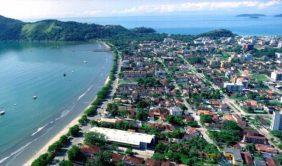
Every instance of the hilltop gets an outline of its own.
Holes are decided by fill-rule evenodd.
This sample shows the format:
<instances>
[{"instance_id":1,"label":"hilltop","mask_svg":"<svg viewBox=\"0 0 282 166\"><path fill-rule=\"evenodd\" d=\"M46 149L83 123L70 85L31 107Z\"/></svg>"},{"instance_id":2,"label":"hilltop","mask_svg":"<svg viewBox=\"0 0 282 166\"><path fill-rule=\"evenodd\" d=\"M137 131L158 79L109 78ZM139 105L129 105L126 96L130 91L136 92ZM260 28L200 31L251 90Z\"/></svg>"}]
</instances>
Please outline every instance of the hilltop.
<instances>
[{"instance_id":1,"label":"hilltop","mask_svg":"<svg viewBox=\"0 0 282 166\"><path fill-rule=\"evenodd\" d=\"M21 30L22 27L24 23L21 21L9 18L4 17L0 15L0 40L16 40L20 38Z\"/></svg>"},{"instance_id":2,"label":"hilltop","mask_svg":"<svg viewBox=\"0 0 282 166\"><path fill-rule=\"evenodd\" d=\"M0 16L0 40L42 40L65 41L81 41L100 38L111 37L122 34L129 34L133 32L121 26L117 25L108 25L104 26L95 24L80 23L71 21L65 22L57 20L45 20L34 22L22 22L22 21L4 17L5 16Z\"/></svg>"},{"instance_id":3,"label":"hilltop","mask_svg":"<svg viewBox=\"0 0 282 166\"><path fill-rule=\"evenodd\" d=\"M167 34L158 34L154 29L150 28L143 27L139 27L132 29L126 29L125 27L118 25L102 25L94 24L82 23L71 21L66 22L57 20L45 20L34 22L22 22L22 21L4 17L5 16L0 16L0 40L16 40L39 41L87 41L93 39L97 39L116 38L118 41L118 38L123 37L132 38L137 36L143 38L150 37L161 38L167 36ZM205 33L194 36L192 35L173 35L179 38L190 39L197 37L209 37L213 38L226 37L231 37L235 35L231 31L223 29L219 29Z\"/></svg>"}]
</instances>

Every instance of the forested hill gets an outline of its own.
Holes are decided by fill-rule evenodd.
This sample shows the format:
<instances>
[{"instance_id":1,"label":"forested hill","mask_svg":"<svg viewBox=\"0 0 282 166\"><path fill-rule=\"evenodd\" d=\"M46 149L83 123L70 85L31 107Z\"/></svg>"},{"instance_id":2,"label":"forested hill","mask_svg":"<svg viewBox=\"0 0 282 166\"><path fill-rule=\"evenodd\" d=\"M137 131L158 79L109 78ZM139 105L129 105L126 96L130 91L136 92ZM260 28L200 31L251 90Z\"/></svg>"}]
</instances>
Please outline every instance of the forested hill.
<instances>
[{"instance_id":1,"label":"forested hill","mask_svg":"<svg viewBox=\"0 0 282 166\"><path fill-rule=\"evenodd\" d=\"M17 40L40 41L85 41L93 39L102 39L111 38L116 40L120 40L122 38L131 38L138 37L142 39L153 38L159 39L167 36L167 34L160 34L156 33L154 29L142 27L136 28L130 30L118 25L102 25L82 23L74 22L72 21L64 22L56 20L45 20L34 22L25 22L0 16L0 40ZM180 38L184 40L190 40L197 37L210 37L214 38L223 37L230 37L234 35L233 33L227 30L221 30L212 31L208 33L201 34L196 36L188 35L174 35L175 37Z\"/></svg>"},{"instance_id":2,"label":"forested hill","mask_svg":"<svg viewBox=\"0 0 282 166\"><path fill-rule=\"evenodd\" d=\"M68 21L70 22L64 22L56 20L44 20L36 22L28 23L17 20L4 17L0 15L0 40L43 40L66 41L82 41L92 39L111 37L116 35L127 34L133 33L131 31L121 26L115 25L108 25L104 26L95 24L90 24L74 22Z\"/></svg>"},{"instance_id":3,"label":"forested hill","mask_svg":"<svg viewBox=\"0 0 282 166\"><path fill-rule=\"evenodd\" d=\"M22 27L24 23L18 20L7 18L0 15L0 40L16 40L20 38L21 32Z\"/></svg>"}]
</instances>

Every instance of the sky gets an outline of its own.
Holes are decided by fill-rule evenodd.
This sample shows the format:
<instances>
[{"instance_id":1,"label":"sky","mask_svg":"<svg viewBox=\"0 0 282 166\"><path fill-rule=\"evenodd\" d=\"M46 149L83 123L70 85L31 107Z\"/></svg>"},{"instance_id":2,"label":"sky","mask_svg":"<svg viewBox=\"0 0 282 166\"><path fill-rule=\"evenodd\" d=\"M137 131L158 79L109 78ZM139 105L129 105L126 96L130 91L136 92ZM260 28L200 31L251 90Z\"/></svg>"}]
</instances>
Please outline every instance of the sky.
<instances>
[{"instance_id":1,"label":"sky","mask_svg":"<svg viewBox=\"0 0 282 166\"><path fill-rule=\"evenodd\" d=\"M150 16L173 15L208 15L212 14L216 15L225 14L258 13L261 13L271 15L282 13L282 0L0 0L0 15L13 18L25 20L32 19L45 19L49 18L51 19L85 17L101 17L124 16Z\"/></svg>"}]
</instances>

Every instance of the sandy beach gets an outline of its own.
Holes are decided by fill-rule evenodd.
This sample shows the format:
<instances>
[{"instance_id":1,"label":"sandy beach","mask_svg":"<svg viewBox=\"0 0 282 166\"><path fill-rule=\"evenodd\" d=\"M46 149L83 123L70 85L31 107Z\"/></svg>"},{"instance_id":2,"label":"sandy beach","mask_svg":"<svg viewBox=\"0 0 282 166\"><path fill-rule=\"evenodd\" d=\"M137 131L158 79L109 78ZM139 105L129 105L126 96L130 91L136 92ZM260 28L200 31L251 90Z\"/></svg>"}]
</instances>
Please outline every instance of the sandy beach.
<instances>
[{"instance_id":1,"label":"sandy beach","mask_svg":"<svg viewBox=\"0 0 282 166\"><path fill-rule=\"evenodd\" d=\"M48 147L60 139L60 137L68 133L70 127L74 126L74 125L78 124L79 119L80 119L84 112L83 112L79 115L68 124L57 134L51 139L36 153L27 161L25 162L24 166L30 166L34 160L38 158L41 155L47 152L48 151ZM109 75L105 81L104 85L108 83L109 79ZM91 103L85 108L86 109L91 106ZM96 98L95 96L94 100Z\"/></svg>"},{"instance_id":2,"label":"sandy beach","mask_svg":"<svg viewBox=\"0 0 282 166\"><path fill-rule=\"evenodd\" d=\"M55 142L59 140L61 136L66 135L69 129L69 128L77 124L78 124L78 120L80 119L81 115L79 116L74 119L62 130L54 137L43 147L35 154L23 165L26 166L30 166L33 161L38 158L38 157L46 152L47 152L49 146L53 144Z\"/></svg>"}]
</instances>

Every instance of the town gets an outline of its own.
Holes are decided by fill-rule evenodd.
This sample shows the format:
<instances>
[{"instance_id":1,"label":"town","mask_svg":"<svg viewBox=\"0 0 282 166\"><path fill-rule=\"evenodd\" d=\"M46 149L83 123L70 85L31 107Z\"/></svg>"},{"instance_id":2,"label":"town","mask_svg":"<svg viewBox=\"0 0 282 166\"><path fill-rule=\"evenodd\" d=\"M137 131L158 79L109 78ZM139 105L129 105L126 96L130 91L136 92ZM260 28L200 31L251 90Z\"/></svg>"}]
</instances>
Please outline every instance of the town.
<instances>
[{"instance_id":1,"label":"town","mask_svg":"<svg viewBox=\"0 0 282 166\"><path fill-rule=\"evenodd\" d=\"M108 82L104 88L98 93L96 99L81 118L78 125L72 127L67 135L62 136L60 140L49 147L48 152L40 156L32 165L40 165L47 162L56 165L131 165L162 166L185 165L222 165L277 166L282 164L282 96L281 92L282 82L282 39L277 37L236 36L222 37L213 37L208 35L186 40L178 36L167 36L162 38L143 40L129 40L126 44L116 41L107 43L111 48L115 56L115 63Z\"/></svg>"}]
</instances>

